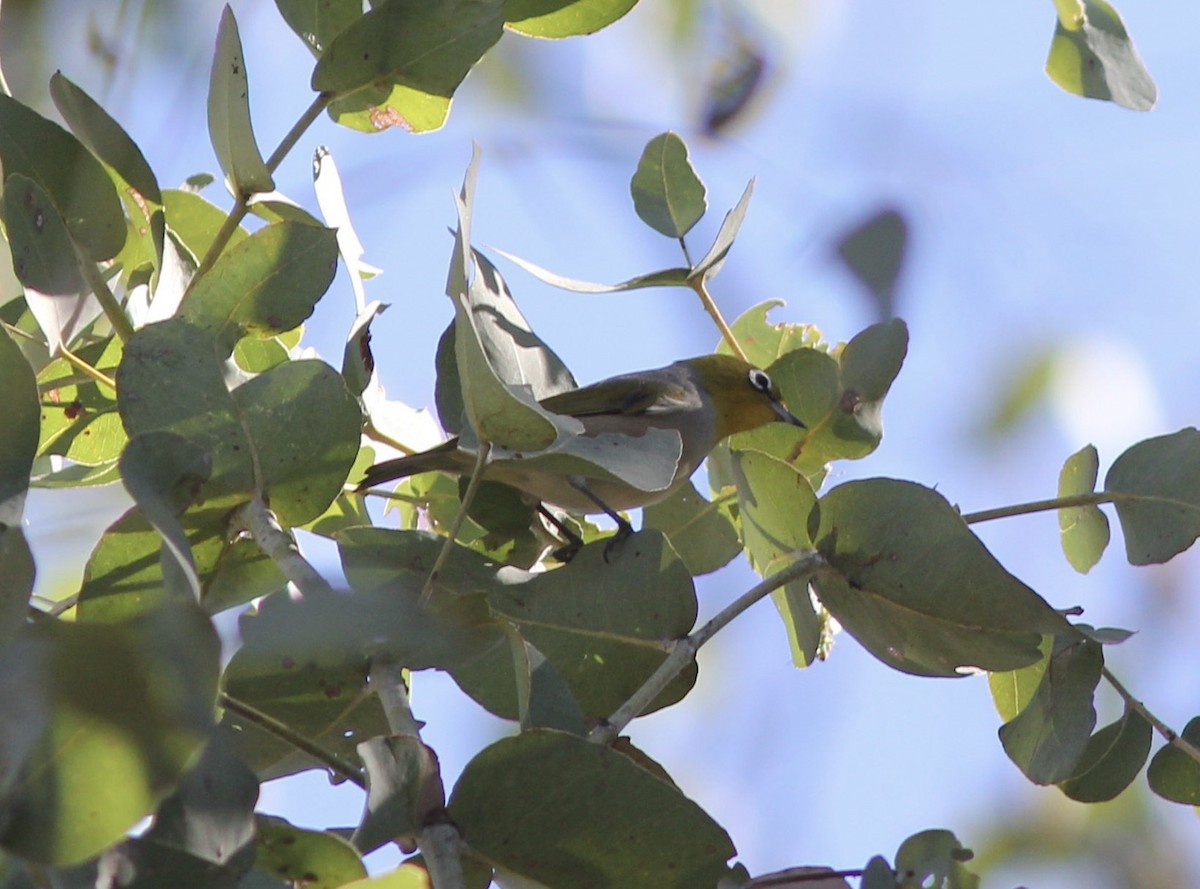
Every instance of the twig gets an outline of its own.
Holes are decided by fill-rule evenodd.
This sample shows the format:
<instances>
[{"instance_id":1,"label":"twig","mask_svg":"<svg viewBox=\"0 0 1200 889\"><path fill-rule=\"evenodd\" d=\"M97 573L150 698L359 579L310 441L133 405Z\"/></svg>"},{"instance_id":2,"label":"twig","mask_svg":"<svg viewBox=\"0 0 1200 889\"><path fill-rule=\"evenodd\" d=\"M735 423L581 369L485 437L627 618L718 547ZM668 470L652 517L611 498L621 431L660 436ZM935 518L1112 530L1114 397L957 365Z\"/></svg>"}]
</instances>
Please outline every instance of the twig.
<instances>
[{"instance_id":1,"label":"twig","mask_svg":"<svg viewBox=\"0 0 1200 889\"><path fill-rule=\"evenodd\" d=\"M320 762L332 771L364 789L366 788L366 782L359 769L335 753L323 747L314 741L296 732L285 723L222 691L219 695L219 702L225 709L235 713L242 718Z\"/></svg>"},{"instance_id":2,"label":"twig","mask_svg":"<svg viewBox=\"0 0 1200 889\"><path fill-rule=\"evenodd\" d=\"M93 381L101 384L116 392L117 388L115 380L70 351L67 347L63 346L59 351L60 356L75 369Z\"/></svg>"},{"instance_id":3,"label":"twig","mask_svg":"<svg viewBox=\"0 0 1200 889\"><path fill-rule=\"evenodd\" d=\"M447 820L435 820L425 825L418 836L417 842L434 889L465 889L466 884L461 861L461 838L455 825ZM401 665L386 658L374 658L371 663L370 683L378 695L392 734L410 735L419 739L421 724L412 714L407 686Z\"/></svg>"},{"instance_id":4,"label":"twig","mask_svg":"<svg viewBox=\"0 0 1200 889\"><path fill-rule=\"evenodd\" d=\"M698 276L688 282L690 287L694 290L701 300L702 304L717 326L725 340L736 355L744 361L747 360L746 355L729 326L726 322L712 297L708 291L706 283L702 276Z\"/></svg>"},{"instance_id":5,"label":"twig","mask_svg":"<svg viewBox=\"0 0 1200 889\"><path fill-rule=\"evenodd\" d=\"M132 323L104 279L96 263L82 253L77 244L75 250L77 261L86 282L91 289L116 334L123 343L135 333Z\"/></svg>"},{"instance_id":6,"label":"twig","mask_svg":"<svg viewBox=\"0 0 1200 889\"><path fill-rule=\"evenodd\" d=\"M470 507L482 481L483 470L491 450L491 442L481 442L476 455L476 459L467 489L464 493L459 509L447 533L446 538L421 592L420 604L423 608L429 601L441 570L447 562L464 524Z\"/></svg>"},{"instance_id":7,"label":"twig","mask_svg":"<svg viewBox=\"0 0 1200 889\"><path fill-rule=\"evenodd\" d=\"M1200 764L1200 749L1177 733L1169 726L1147 709L1143 703L1132 695L1107 667L1102 667L1102 675L1119 695L1124 699L1129 707L1146 719L1167 742Z\"/></svg>"},{"instance_id":8,"label":"twig","mask_svg":"<svg viewBox=\"0 0 1200 889\"><path fill-rule=\"evenodd\" d=\"M962 520L968 524L977 523L996 519L1076 507L1113 503L1121 499L1121 495L1108 492L1092 492L1031 502L1004 507L962 514Z\"/></svg>"},{"instance_id":9,"label":"twig","mask_svg":"<svg viewBox=\"0 0 1200 889\"><path fill-rule=\"evenodd\" d=\"M632 719L641 714L676 677L694 661L699 648L744 611L773 591L796 579L813 573L825 563L823 557L814 551L799 553L794 562L756 585L725 608L695 632L673 644L667 657L656 670L631 697L590 733L588 739L595 743L607 744L616 739Z\"/></svg>"},{"instance_id":10,"label":"twig","mask_svg":"<svg viewBox=\"0 0 1200 889\"><path fill-rule=\"evenodd\" d=\"M333 594L333 589L302 555L293 539L284 532L259 493L235 512L232 520L246 529L266 555L279 567L285 576L305 596Z\"/></svg>"}]
</instances>

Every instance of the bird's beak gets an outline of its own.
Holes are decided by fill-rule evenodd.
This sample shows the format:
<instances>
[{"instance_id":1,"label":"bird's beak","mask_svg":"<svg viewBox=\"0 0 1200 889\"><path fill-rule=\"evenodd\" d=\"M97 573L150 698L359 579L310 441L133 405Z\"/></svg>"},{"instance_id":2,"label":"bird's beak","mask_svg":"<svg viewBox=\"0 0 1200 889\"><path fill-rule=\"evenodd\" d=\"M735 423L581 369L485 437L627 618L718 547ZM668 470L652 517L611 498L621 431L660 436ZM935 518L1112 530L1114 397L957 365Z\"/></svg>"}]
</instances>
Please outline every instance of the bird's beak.
<instances>
[{"instance_id":1,"label":"bird's beak","mask_svg":"<svg viewBox=\"0 0 1200 889\"><path fill-rule=\"evenodd\" d=\"M777 415L779 421L787 423L803 429L807 429L807 425L785 408L781 403L772 401L772 407Z\"/></svg>"}]
</instances>

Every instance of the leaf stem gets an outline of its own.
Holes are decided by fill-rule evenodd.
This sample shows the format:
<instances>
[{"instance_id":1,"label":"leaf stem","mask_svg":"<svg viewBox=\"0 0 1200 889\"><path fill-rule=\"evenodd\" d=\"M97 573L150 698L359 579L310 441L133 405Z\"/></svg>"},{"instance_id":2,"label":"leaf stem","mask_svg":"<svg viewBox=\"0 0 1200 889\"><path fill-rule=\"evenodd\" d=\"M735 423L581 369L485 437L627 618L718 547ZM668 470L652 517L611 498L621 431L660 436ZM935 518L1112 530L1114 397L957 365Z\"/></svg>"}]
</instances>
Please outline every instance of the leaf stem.
<instances>
[{"instance_id":1,"label":"leaf stem","mask_svg":"<svg viewBox=\"0 0 1200 889\"><path fill-rule=\"evenodd\" d=\"M428 603L441 572L451 553L466 520L468 512L482 481L483 470L491 450L491 442L481 442L476 455L476 459L467 488L463 495L459 509L447 533L446 538L422 590L419 602L422 608Z\"/></svg>"},{"instance_id":2,"label":"leaf stem","mask_svg":"<svg viewBox=\"0 0 1200 889\"><path fill-rule=\"evenodd\" d=\"M961 518L968 524L972 524L996 519L1076 507L1096 505L1116 502L1121 495L1107 492L1092 492L1031 502L1004 507L962 514Z\"/></svg>"},{"instance_id":3,"label":"leaf stem","mask_svg":"<svg viewBox=\"0 0 1200 889\"><path fill-rule=\"evenodd\" d=\"M105 280L96 263L82 253L76 244L75 249L78 265L86 282L91 289L117 336L125 343L135 332L132 323Z\"/></svg>"},{"instance_id":4,"label":"leaf stem","mask_svg":"<svg viewBox=\"0 0 1200 889\"><path fill-rule=\"evenodd\" d=\"M794 562L759 583L731 603L701 627L690 635L674 642L666 659L632 696L591 732L588 739L595 743L607 744L616 739L632 719L641 714L676 677L694 661L699 648L740 614L775 590L796 579L813 573L825 564L823 556L814 551L800 552Z\"/></svg>"},{"instance_id":5,"label":"leaf stem","mask_svg":"<svg viewBox=\"0 0 1200 889\"><path fill-rule=\"evenodd\" d=\"M707 289L707 285L703 277L699 275L687 281L689 285L699 297L704 307L720 331L723 337L735 354L745 362L746 355Z\"/></svg>"},{"instance_id":6,"label":"leaf stem","mask_svg":"<svg viewBox=\"0 0 1200 889\"><path fill-rule=\"evenodd\" d=\"M293 538L283 531L276 518L266 505L259 493L233 513L232 522L245 528L263 551L277 566L303 596L333 595L333 588L312 566L303 556Z\"/></svg>"},{"instance_id":7,"label":"leaf stem","mask_svg":"<svg viewBox=\"0 0 1200 889\"><path fill-rule=\"evenodd\" d=\"M235 201L229 212L192 277L192 281L198 279L210 270L225 248L248 211L250 195L243 194L235 196ZM310 105L285 135L278 146L266 161L267 169L273 173L287 154L297 143L303 134L334 98L331 93L323 92L318 94Z\"/></svg>"},{"instance_id":8,"label":"leaf stem","mask_svg":"<svg viewBox=\"0 0 1200 889\"><path fill-rule=\"evenodd\" d=\"M1123 698L1129 707L1146 719L1165 740L1170 745L1175 747L1195 761L1200 763L1200 748L1190 742L1181 736L1155 715L1139 700L1133 696L1107 667L1102 667L1102 675L1119 695Z\"/></svg>"},{"instance_id":9,"label":"leaf stem","mask_svg":"<svg viewBox=\"0 0 1200 889\"><path fill-rule=\"evenodd\" d=\"M314 741L296 732L285 723L232 696L225 692L220 692L218 698L221 706L309 756L319 761L332 771L362 788L366 789L366 782L360 770L337 754L323 747Z\"/></svg>"},{"instance_id":10,"label":"leaf stem","mask_svg":"<svg viewBox=\"0 0 1200 889\"><path fill-rule=\"evenodd\" d=\"M117 388L115 380L70 351L67 347L63 346L60 350L60 356L69 364L85 376L96 382L105 386L115 392Z\"/></svg>"}]
</instances>

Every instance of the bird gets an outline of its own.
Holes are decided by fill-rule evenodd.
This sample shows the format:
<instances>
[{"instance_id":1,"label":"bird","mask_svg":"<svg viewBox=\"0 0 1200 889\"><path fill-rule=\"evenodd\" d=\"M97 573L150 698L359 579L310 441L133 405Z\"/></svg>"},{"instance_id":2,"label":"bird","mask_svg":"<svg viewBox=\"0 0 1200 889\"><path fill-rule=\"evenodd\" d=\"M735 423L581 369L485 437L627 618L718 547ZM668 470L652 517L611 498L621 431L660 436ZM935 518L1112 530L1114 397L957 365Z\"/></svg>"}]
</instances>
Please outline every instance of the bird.
<instances>
[{"instance_id":1,"label":"bird","mask_svg":"<svg viewBox=\"0 0 1200 889\"><path fill-rule=\"evenodd\" d=\"M678 361L665 367L623 374L546 397L538 403L549 412L574 417L582 424L584 437L614 432L628 437L633 448L649 429L675 430L680 436L681 450L673 478L666 487L653 491L642 490L629 483L613 478L586 478L577 474L521 466L519 459L487 463L482 478L507 484L529 496L562 532L568 531L541 505L550 504L573 514L607 513L618 525L617 540L632 533L629 523L618 512L658 503L683 486L717 444L731 435L778 421L803 429L806 425L784 406L778 386L765 371L737 357L713 353ZM369 468L357 487L358 491L423 472L436 471L469 476L476 458L456 437L428 450L381 462Z\"/></svg>"}]
</instances>

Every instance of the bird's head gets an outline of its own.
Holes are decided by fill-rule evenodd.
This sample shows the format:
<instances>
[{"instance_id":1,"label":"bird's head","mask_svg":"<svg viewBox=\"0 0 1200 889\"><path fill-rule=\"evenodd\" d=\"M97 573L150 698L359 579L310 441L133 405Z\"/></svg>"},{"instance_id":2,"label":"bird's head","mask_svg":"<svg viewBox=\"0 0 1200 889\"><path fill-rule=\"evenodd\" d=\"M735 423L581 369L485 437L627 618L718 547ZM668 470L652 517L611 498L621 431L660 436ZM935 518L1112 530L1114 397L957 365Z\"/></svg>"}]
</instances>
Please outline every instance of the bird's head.
<instances>
[{"instance_id":1,"label":"bird's head","mask_svg":"<svg viewBox=\"0 0 1200 889\"><path fill-rule=\"evenodd\" d=\"M771 422L783 422L805 429L804 423L795 416L783 405L779 388L765 371L733 356L713 354L685 360L681 363L690 367L715 413L717 440L739 432L748 431Z\"/></svg>"}]
</instances>

